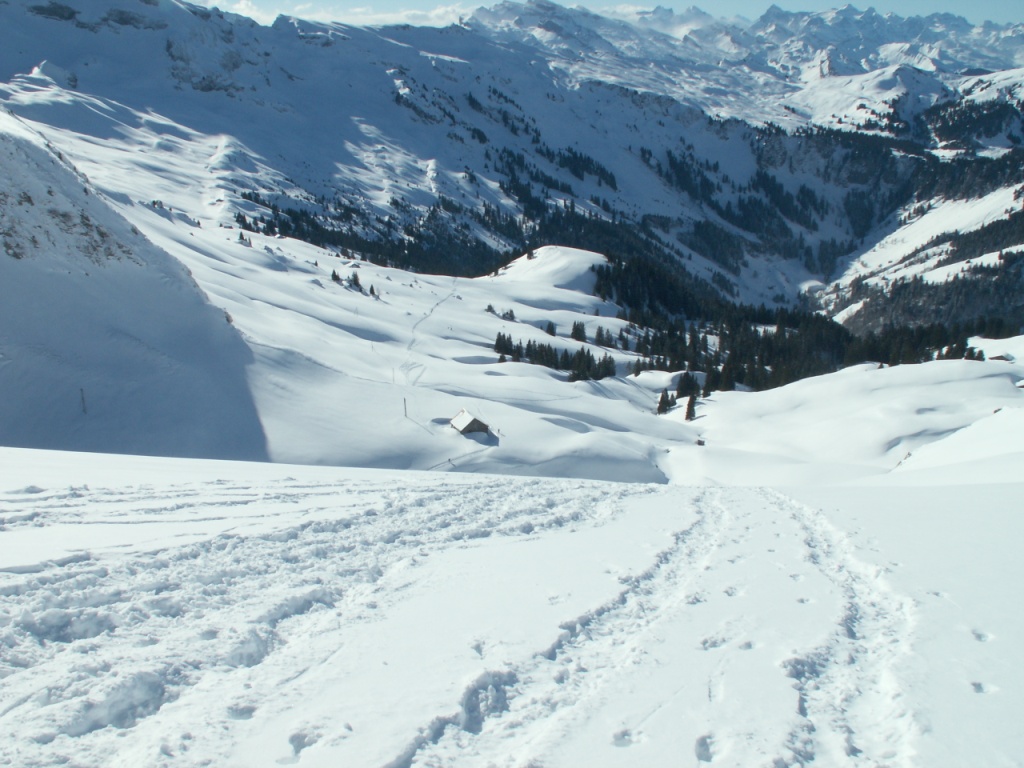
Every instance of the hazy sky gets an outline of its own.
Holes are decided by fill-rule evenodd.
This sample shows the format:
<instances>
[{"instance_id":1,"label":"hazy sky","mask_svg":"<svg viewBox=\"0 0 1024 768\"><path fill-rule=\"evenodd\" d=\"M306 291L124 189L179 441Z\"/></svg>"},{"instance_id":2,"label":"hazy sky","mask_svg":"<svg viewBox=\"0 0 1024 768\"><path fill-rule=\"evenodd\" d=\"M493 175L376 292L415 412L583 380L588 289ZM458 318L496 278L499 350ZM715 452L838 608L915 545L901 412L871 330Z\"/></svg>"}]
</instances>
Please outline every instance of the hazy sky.
<instances>
[{"instance_id":1,"label":"hazy sky","mask_svg":"<svg viewBox=\"0 0 1024 768\"><path fill-rule=\"evenodd\" d=\"M471 0L467 2L439 0L377 0L371 5L363 0L194 0L200 3L249 16L263 23L270 23L279 13L308 19L341 21L354 24L397 23L445 25L457 20L460 14L469 15L476 7L496 5L501 0ZM873 6L878 13L894 12L901 16L926 15L938 12L959 14L975 24L987 20L1003 23L1024 23L1024 0L975 0L969 3L958 0L863 0L852 4L862 10ZM695 5L715 16L742 16L753 19L761 15L771 4L771 0L708 0L675 4L668 0L655 1L649 5L634 3L638 7L649 8L659 4L679 10ZM814 11L825 10L845 4L820 0L775 0L775 4L789 11ZM582 5L597 12L617 4L606 0L587 2L568 0L560 4L571 6Z\"/></svg>"}]
</instances>

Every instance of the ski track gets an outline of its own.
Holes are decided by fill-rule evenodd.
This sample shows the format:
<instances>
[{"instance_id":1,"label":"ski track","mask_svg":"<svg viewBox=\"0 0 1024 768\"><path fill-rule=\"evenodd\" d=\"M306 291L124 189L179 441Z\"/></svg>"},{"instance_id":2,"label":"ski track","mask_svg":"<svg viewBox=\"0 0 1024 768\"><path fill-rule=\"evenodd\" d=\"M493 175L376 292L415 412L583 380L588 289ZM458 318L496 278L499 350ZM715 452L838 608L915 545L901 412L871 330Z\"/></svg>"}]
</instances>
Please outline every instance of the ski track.
<instances>
[{"instance_id":1,"label":"ski track","mask_svg":"<svg viewBox=\"0 0 1024 768\"><path fill-rule=\"evenodd\" d=\"M733 600L747 589L732 576L731 566L760 552L775 560L782 549L763 545L789 538L798 541L797 558L786 563L779 577L797 585L815 571L842 609L833 620L815 630L824 640L790 657L776 660L777 686L794 689L788 729L775 734L774 745L765 744L764 735L737 731L736 702L720 702L723 678L730 674L725 656L705 679L685 669L672 694L635 722L607 736L619 748L644 739L644 724L686 689L707 693L706 731L695 739L686 762L782 767L811 765L890 766L913 765L915 726L913 713L903 699L897 673L913 626L911 600L888 589L881 570L858 561L844 535L817 512L769 489L706 489L692 500L700 516L693 525L674 534L673 541L644 572L625 581L617 597L562 625L559 635L525 664L492 672L473 682L451 714L440 715L422 729L388 768L453 765L532 766L571 764L557 754L558 744L615 703L617 685L647 663L649 651L687 614L698 614L709 602ZM748 616L750 606L737 602L737 611L712 631L700 621L692 622L688 639L696 655L728 648L748 651L759 643L748 633L757 631L758 617ZM771 628L772 604L759 607L768 616L761 626ZM751 702L740 702L740 713Z\"/></svg>"},{"instance_id":2,"label":"ski track","mask_svg":"<svg viewBox=\"0 0 1024 768\"><path fill-rule=\"evenodd\" d=\"M106 765L131 742L128 737L167 704L190 695L225 697L224 691L245 691L249 672L280 657L291 640L303 645L318 633L341 632L339 619L361 621L369 597L387 601L391 595L374 593L374 586L393 566L472 539L494 536L526 536L586 520L593 524L617 509L624 497L652 492L643 486L611 486L573 481L549 485L539 494L521 479L464 480L422 475L413 489L392 482L327 482L269 481L257 487L226 482L185 483L171 486L49 490L32 487L0 494L0 530L13 531L26 526L71 528L105 523L140 525L171 520L184 526L216 520L229 529L188 544L145 553L89 552L0 573L0 730L19 736L0 740L0 763L28 767L58 764ZM222 711L223 744L230 744L232 726L249 718L261 702L242 697ZM313 641L311 648L325 657L302 658L303 668L279 670L285 683L330 657L338 643ZM177 755L182 764L216 764L224 760L189 758L189 736L162 748L162 765ZM286 751L298 755L312 735L296 733Z\"/></svg>"},{"instance_id":3,"label":"ski track","mask_svg":"<svg viewBox=\"0 0 1024 768\"><path fill-rule=\"evenodd\" d=\"M109 764L123 738L171 702L220 690L223 741L264 702L245 692L251 670L276 663L278 705L301 708L302 685L289 689L289 682L330 661L345 621L364 621L368 601L398 599L374 587L397 564L479 537L535 535L567 525L597 525L621 513L628 499L668 493L698 513L694 524L675 532L646 569L622 579L619 594L562 623L545 648L479 675L450 707L423 724L387 766L544 765L561 742L616 705L616 690L627 676L658 664L658 644L683 637L698 664L668 666L673 694L646 702L647 712L630 714L608 740L621 748L644 740L646 724L676 713L677 699L697 701L688 751L701 764L912 766L915 725L911 706L902 700L898 671L914 627L911 600L888 589L881 569L859 562L847 540L822 514L768 489L690 489L567 482L544 484L496 478L484 483L425 475L413 489L388 482L327 482L269 481L258 487L227 482L50 491L32 487L0 495L0 530L53 526L219 521L229 528L187 544L146 553L86 552L0 574L0 727L19 738L0 741L0 761L21 766ZM778 624L777 607L744 600L752 574L783 598L811 593L834 600L830 622L792 635L805 643L770 660L780 694L791 706L766 733L742 732L734 701L723 695L735 659L761 645L757 633ZM162 749L163 763L217 764L198 748L191 763L187 737ZM295 731L287 748L296 755L321 737L316 729ZM290 640L304 645L300 668L286 649ZM816 602L801 596L789 604Z\"/></svg>"},{"instance_id":4,"label":"ski track","mask_svg":"<svg viewBox=\"0 0 1024 768\"><path fill-rule=\"evenodd\" d=\"M910 641L914 624L912 599L891 590L885 581L883 568L862 563L854 555L847 539L819 513L774 491L763 490L764 502L780 516L786 514L804 533L808 561L833 584L845 603L842 616L824 644L786 662L787 673L794 680L799 694L799 712L805 722L791 732L789 742L797 766L813 761L823 752L826 761L860 765L913 766L914 744L918 732L913 710L904 699L898 673L900 663L911 651Z\"/></svg>"},{"instance_id":5,"label":"ski track","mask_svg":"<svg viewBox=\"0 0 1024 768\"><path fill-rule=\"evenodd\" d=\"M615 664L625 665L645 652L641 641L660 611L679 610L679 604L701 601L700 594L686 589L719 542L726 524L727 511L701 494L694 502L703 513L692 526L674 534L672 546L658 554L650 568L626 580L622 591L615 598L560 626L561 631L549 647L539 650L531 662L520 669L508 670L477 681L465 692L456 715L437 718L419 733L406 750L386 768L409 768L414 765L440 766L456 761L466 764L502 764L500 756L506 753L502 738L515 734L521 739L523 729L541 732L527 741L542 741L554 720L572 721L580 709L586 709L588 697L599 696ZM534 765L532 760L521 761L517 755L508 764ZM466 715L479 711L491 722ZM617 656L614 664L606 662L609 656ZM442 740L455 741L454 750ZM658 606L656 600L668 600ZM465 727L468 719L474 727Z\"/></svg>"}]
</instances>

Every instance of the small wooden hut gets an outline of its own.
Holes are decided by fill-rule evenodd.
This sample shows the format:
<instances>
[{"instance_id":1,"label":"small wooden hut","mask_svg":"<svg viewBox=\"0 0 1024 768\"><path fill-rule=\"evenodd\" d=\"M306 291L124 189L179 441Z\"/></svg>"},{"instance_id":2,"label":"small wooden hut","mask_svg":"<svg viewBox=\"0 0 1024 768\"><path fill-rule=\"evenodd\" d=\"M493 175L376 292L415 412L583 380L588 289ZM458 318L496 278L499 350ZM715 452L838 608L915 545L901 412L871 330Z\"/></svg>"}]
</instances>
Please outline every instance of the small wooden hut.
<instances>
[{"instance_id":1,"label":"small wooden hut","mask_svg":"<svg viewBox=\"0 0 1024 768\"><path fill-rule=\"evenodd\" d=\"M477 432L486 434L490 432L489 426L485 423L475 417L463 408L450 422L451 426L463 435Z\"/></svg>"}]
</instances>

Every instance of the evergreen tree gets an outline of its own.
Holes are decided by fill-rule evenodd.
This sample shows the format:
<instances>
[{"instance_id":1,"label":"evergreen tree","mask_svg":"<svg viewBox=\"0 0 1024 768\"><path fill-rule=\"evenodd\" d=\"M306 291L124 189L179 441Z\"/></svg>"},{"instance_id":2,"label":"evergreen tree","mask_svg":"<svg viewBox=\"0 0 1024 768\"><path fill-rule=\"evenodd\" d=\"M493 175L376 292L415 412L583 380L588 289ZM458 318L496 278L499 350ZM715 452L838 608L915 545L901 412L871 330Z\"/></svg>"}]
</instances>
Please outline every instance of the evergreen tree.
<instances>
[{"instance_id":1,"label":"evergreen tree","mask_svg":"<svg viewBox=\"0 0 1024 768\"><path fill-rule=\"evenodd\" d=\"M667 390L668 389L662 391L657 407L657 413L660 415L668 412L671 406L671 400Z\"/></svg>"},{"instance_id":2,"label":"evergreen tree","mask_svg":"<svg viewBox=\"0 0 1024 768\"><path fill-rule=\"evenodd\" d=\"M719 372L716 368L712 367L705 373L705 384L703 389L702 396L706 398L714 391L718 388Z\"/></svg>"},{"instance_id":3,"label":"evergreen tree","mask_svg":"<svg viewBox=\"0 0 1024 768\"><path fill-rule=\"evenodd\" d=\"M691 394L688 399L685 414L685 420L690 421L694 420L696 416L695 407L696 409L696 394Z\"/></svg>"},{"instance_id":4,"label":"evergreen tree","mask_svg":"<svg viewBox=\"0 0 1024 768\"><path fill-rule=\"evenodd\" d=\"M689 371L682 373L678 383L676 393L677 397L686 397L697 393L699 389L696 379Z\"/></svg>"}]
</instances>

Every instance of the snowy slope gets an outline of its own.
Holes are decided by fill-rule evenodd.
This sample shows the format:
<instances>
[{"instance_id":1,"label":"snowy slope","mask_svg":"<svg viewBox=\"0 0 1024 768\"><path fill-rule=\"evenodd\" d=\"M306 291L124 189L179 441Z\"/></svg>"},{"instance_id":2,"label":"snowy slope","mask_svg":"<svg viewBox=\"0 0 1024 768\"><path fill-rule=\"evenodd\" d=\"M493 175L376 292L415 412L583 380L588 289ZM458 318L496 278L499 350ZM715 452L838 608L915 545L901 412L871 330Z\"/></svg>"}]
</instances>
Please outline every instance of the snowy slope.
<instances>
[{"instance_id":1,"label":"snowy slope","mask_svg":"<svg viewBox=\"0 0 1024 768\"><path fill-rule=\"evenodd\" d=\"M0 476L0 763L22 766L496 765L1017 766L1024 755L1020 535L1024 339L970 341L991 359L886 368L866 364L764 393L719 392L697 402L696 420L653 411L677 373L628 374L636 354L571 340L570 328L633 334L615 304L591 295L601 254L547 243L476 279L423 274L372 264L350 251L237 228L271 212L255 196L337 211L347 232L403 231L456 208L516 220L524 214L495 167L518 154L569 184L549 204L653 220L668 244L717 214L655 173L669 146L728 190L768 167L793 190L826 174L855 174L829 144L803 153L798 138L708 119L706 112L790 125L859 123L898 101L909 114L942 100L1019 101L1020 27L972 27L953 17L903 20L848 8L823 14L769 13L751 25L659 10L611 18L541 2L481 9L462 27L363 29L281 18L271 27L174 0L36 2L0 1L0 98L15 115L0 111L0 444ZM952 226L965 232L1005 218L1018 203L1015 184L966 199L933 199L874 226L840 270L832 292L919 275L940 283L956 271L923 247ZM614 357L620 376L593 382L527 363L498 362L497 334ZM737 267L739 297L763 302L823 275L752 247ZM574 147L603 165L574 175L537 150L535 139L554 152ZM463 210L448 222L507 248L500 232ZM491 428L463 437L448 422L464 408ZM687 269L708 279L725 267L681 249ZM822 210L843 208L846 187L815 188ZM851 236L828 214L810 242ZM138 457L127 453L272 460L259 463ZM981 152L1005 154L1003 130Z\"/></svg>"},{"instance_id":2,"label":"snowy slope","mask_svg":"<svg viewBox=\"0 0 1024 768\"><path fill-rule=\"evenodd\" d=\"M266 459L265 440L245 372L253 356L219 310L210 305L180 263L156 247L97 197L89 182L21 122L0 112L0 162L5 187L0 194L0 229L5 253L0 263L3 300L0 304L0 442L9 445L165 455Z\"/></svg>"},{"instance_id":3,"label":"snowy slope","mask_svg":"<svg viewBox=\"0 0 1024 768\"><path fill-rule=\"evenodd\" d=\"M271 27L171 1L138 8L130 18L101 3L82 6L71 20L18 1L0 6L13 42L0 51L5 102L90 180L90 218L130 223L164 254L184 265L214 306L228 314L247 346L230 355L195 354L222 361L249 396L229 398L266 437L266 454L274 460L417 469L442 468L655 481L666 479L665 450L693 443L693 427L669 425L651 415L661 390L675 383L667 373L569 384L563 374L523 364L498 364L492 345L498 332L575 352L580 346L567 338L574 321L619 334L618 307L589 296L595 255L549 248L495 276L472 280L415 275L362 262L291 239L238 231L235 218L267 216L271 210L240 195L249 191L312 207L321 193L358 212L344 226L357 233L371 221L387 221L391 232L421 226L439 199L514 216L518 210L492 173L500 135L508 150L530 152L537 134L554 150L582 141L618 180L614 190L593 173L568 176L581 209L607 215L586 197L609 198L636 218L666 216L665 243L675 243L708 217L741 241L751 237L657 176L639 146L693 148L696 168L719 164L716 179L750 179L764 160L794 152L801 164L771 168L791 189L814 181L815 173L846 173L841 157L833 170L829 146L799 156L795 137L758 138L740 123L712 123L691 106L665 99L666 89L645 95L615 87L616 78L584 83L507 40L556 19L562 30L545 41L586 39L612 63L625 50L638 57L674 47L674 39L648 28L547 4L504 5L480 14L470 29L353 28L281 18ZM936 281L957 268L936 268L941 252L906 265L905 257L953 224L964 232L1005 216L1015 204L1013 187L973 200L932 201L930 210L898 227L876 229L833 287L836 302L856 277L883 284L932 269ZM76 443L85 388L85 407L107 387L85 387L78 375L33 373L62 381L61 411L38 399L45 388L21 387L26 399L11 410L30 415L35 444L25 435L10 443L143 451L135 442ZM794 296L815 277L799 259L781 260L752 247L737 266L738 299L761 303ZM892 69L826 79L837 88L895 96L897 83L932 83L917 70ZM464 407L494 426L493 444L456 436L446 421ZM685 268L705 279L728 274L723 267L686 250ZM134 406L117 411L133 436L147 411ZM842 210L846 188L818 191L823 207ZM808 238L850 237L828 217ZM469 214L448 223L495 239ZM615 352L621 374L636 358ZM815 95L813 103L830 111L830 101ZM549 321L557 327L557 339L543 333ZM558 164L533 157L553 174ZM359 273L362 291L346 286ZM481 145L472 129L492 137ZM190 403L163 395L159 403ZM191 386L212 392L197 376Z\"/></svg>"},{"instance_id":4,"label":"snowy slope","mask_svg":"<svg viewBox=\"0 0 1024 768\"><path fill-rule=\"evenodd\" d=\"M995 411L1015 412L1020 408L1022 371L1018 364L1006 362L938 361L932 363L881 368L873 364L854 366L834 374L807 379L782 388L761 393L717 392L698 406L698 418L691 422L707 445L699 452L680 452L670 474L676 482L703 482L706 477L722 484L759 482L806 484L847 481L859 477L870 477L923 466L915 457L924 446L930 454L953 456L960 462L969 456L986 457L981 439L961 454L956 451L964 433L980 433ZM1017 454L1010 449L1013 443L1008 429L990 444L992 454L1012 454L983 476L1010 478ZM1002 348L1000 342L989 342L992 350Z\"/></svg>"},{"instance_id":5,"label":"snowy slope","mask_svg":"<svg viewBox=\"0 0 1024 768\"><path fill-rule=\"evenodd\" d=\"M581 347L567 338L573 322L584 321L592 338L599 326L616 335L626 324L614 318L618 308L589 295L594 279L589 267L604 260L595 254L547 247L496 275L472 280L420 275L339 258L338 254L296 241L240 231L234 227L234 211L253 209L232 196L232 184L247 155L229 137L201 135L150 116L138 132L168 150L160 167L134 141L69 142L71 159L106 193L94 206L113 205L159 249L182 262L222 314L218 319L227 334L226 314L247 343L242 404L254 403L271 460L417 469L439 468L654 481L664 480L651 442L627 436L636 429L670 442L680 438L652 414L665 377L568 384L565 374L525 364L500 364L492 346L499 331L574 352ZM36 417L42 406L18 397L9 402L29 419L36 446L85 447L68 438L77 410L54 412L47 422ZM457 434L447 423L463 407L471 410L495 429L490 442L480 443ZM47 76L39 71L23 82L43 85L42 99L55 97L74 111L90 108L66 92L50 90ZM147 433L135 407L118 412L133 436ZM58 379L76 395L81 385L67 375L44 371L37 375ZM132 451L135 442L92 444L93 449ZM560 337L552 339L543 331L553 321ZM634 358L619 354L623 372ZM358 273L361 291L347 284Z\"/></svg>"},{"instance_id":6,"label":"snowy slope","mask_svg":"<svg viewBox=\"0 0 1024 768\"><path fill-rule=\"evenodd\" d=\"M497 274L475 279L420 275L339 258L337 254L295 241L241 232L228 225L230 209L218 196L219 173L199 164L187 152L220 152L220 147L182 145L181 161L157 173L149 192L162 198L110 200L153 244L183 262L221 313L215 317L226 335L236 328L245 341L242 393L233 408L248 407L266 437L267 455L276 461L425 469L434 468L651 481L665 480L649 437L632 438L632 431L655 437L655 443L690 439L653 416L657 395L670 381L660 374L630 380L566 383L566 374L523 363L499 364L493 345L498 332L526 342L532 339L574 352L582 345L567 338L573 322L584 322L592 339L599 326L614 335L626 327L615 306L591 296L592 266L605 260L596 254L552 247L539 249ZM20 396L11 398L12 409L26 415L26 434L10 444L131 451L148 424L135 405L118 410L122 440L84 446L69 438L71 425L81 421L77 379L64 371L35 370L41 380L53 379L76 395L69 407L41 421L36 415L45 408ZM484 443L460 436L447 423L463 407L491 425L495 433ZM87 170L107 168L107 174L124 174L115 157L124 150L94 148ZM229 459L190 420L178 423L211 453ZM196 206L190 194L207 186L206 205ZM94 407L92 421L106 424L107 414ZM616 353L624 373L634 356ZM549 321L559 329L556 339L544 332ZM197 377L188 386L216 389ZM225 363L233 359L225 353L212 357ZM182 406L196 397L170 400ZM357 274L361 289L347 284ZM133 357L119 363L131 369ZM597 358L605 351L592 345Z\"/></svg>"},{"instance_id":7,"label":"snowy slope","mask_svg":"<svg viewBox=\"0 0 1024 768\"><path fill-rule=\"evenodd\" d=\"M690 487L135 458L1 449L0 527L0 723L0 758L26 767L55 764L250 765L644 765L682 762L764 766L816 762L837 766L1015 765L1021 750L1021 617L1012 607L1020 580L1019 433L1024 368L1010 361L936 363L880 370L861 367L765 393L716 396L697 410L706 445L677 450L670 463ZM1020 341L978 343L1013 355Z\"/></svg>"}]
</instances>

